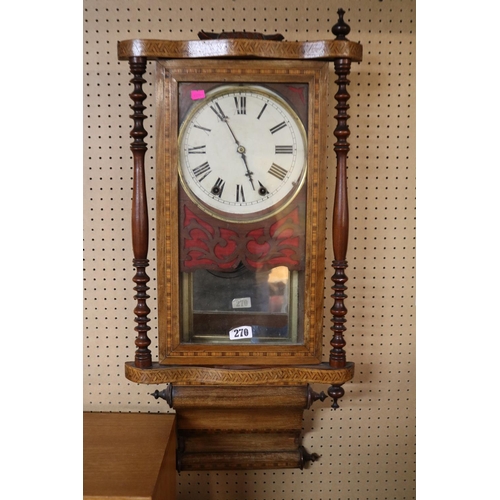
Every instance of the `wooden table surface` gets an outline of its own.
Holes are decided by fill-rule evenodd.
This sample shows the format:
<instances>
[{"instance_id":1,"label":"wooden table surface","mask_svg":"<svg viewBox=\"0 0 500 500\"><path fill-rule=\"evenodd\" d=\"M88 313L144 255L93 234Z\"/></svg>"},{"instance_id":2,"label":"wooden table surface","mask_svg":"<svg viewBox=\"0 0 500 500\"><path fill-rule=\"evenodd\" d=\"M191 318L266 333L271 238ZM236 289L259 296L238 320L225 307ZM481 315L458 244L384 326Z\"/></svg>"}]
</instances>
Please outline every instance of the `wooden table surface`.
<instances>
[{"instance_id":1,"label":"wooden table surface","mask_svg":"<svg viewBox=\"0 0 500 500\"><path fill-rule=\"evenodd\" d=\"M83 468L83 489L84 499L125 499L129 498L140 499L175 499L176 472L175 463L175 415L171 414L105 413L83 413Z\"/></svg>"}]
</instances>

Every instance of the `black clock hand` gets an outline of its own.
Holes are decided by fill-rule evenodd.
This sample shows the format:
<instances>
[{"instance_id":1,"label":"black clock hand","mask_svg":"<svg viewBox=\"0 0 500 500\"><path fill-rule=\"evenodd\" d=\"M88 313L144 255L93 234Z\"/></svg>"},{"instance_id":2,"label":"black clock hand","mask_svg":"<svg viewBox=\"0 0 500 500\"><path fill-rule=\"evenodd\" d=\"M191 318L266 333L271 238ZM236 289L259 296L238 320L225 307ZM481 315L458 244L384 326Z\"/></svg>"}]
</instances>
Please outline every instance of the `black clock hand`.
<instances>
[{"instance_id":1,"label":"black clock hand","mask_svg":"<svg viewBox=\"0 0 500 500\"><path fill-rule=\"evenodd\" d=\"M228 116L226 115L225 114L220 106L216 101L215 104L217 108L216 110L212 105L211 108L220 120L224 122L227 126L237 145L240 146L240 144L235 135L232 129L229 124L228 120L229 120Z\"/></svg>"},{"instance_id":2,"label":"black clock hand","mask_svg":"<svg viewBox=\"0 0 500 500\"><path fill-rule=\"evenodd\" d=\"M245 151L246 153L246 150L243 146L239 145L237 149L237 151L241 156L244 162L247 172L245 175L249 178L251 184L254 191L255 191L255 188L252 176L253 174L254 173L250 171L247 161Z\"/></svg>"},{"instance_id":3,"label":"black clock hand","mask_svg":"<svg viewBox=\"0 0 500 500\"><path fill-rule=\"evenodd\" d=\"M222 109L217 102L215 104L219 110L217 112L212 106L212 109L217 115L227 126L237 145L237 151L241 156L245 165L247 172L245 175L248 177L254 191L255 191L255 188L253 180L253 172L250 171L247 161L246 156L246 150L244 146L242 146L236 137L229 123L229 118L225 114Z\"/></svg>"},{"instance_id":4,"label":"black clock hand","mask_svg":"<svg viewBox=\"0 0 500 500\"><path fill-rule=\"evenodd\" d=\"M227 116L224 116L224 120L223 120L226 124L237 145L240 146L240 143L236 137L230 125L228 120L229 120Z\"/></svg>"}]
</instances>

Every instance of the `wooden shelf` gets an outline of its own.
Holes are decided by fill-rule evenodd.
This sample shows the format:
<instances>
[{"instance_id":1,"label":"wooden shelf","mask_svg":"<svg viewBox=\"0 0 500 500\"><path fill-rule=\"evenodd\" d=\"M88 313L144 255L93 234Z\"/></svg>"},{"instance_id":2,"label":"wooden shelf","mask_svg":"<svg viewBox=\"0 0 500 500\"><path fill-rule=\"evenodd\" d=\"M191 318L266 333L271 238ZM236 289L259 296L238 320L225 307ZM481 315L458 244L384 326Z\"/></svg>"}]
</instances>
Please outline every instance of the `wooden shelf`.
<instances>
[{"instance_id":1,"label":"wooden shelf","mask_svg":"<svg viewBox=\"0 0 500 500\"><path fill-rule=\"evenodd\" d=\"M323 363L316 365L283 366L263 367L213 367L195 366L161 365L155 362L151 368L137 368L132 361L125 364L125 376L130 381L143 384L157 384L172 383L178 385L230 385L246 386L269 385L277 386L290 385L296 385L304 383L322 383L339 386L351 380L354 375L354 363L348 361L345 368L335 369L330 367L328 363Z\"/></svg>"},{"instance_id":2,"label":"wooden shelf","mask_svg":"<svg viewBox=\"0 0 500 500\"><path fill-rule=\"evenodd\" d=\"M176 482L175 459L176 436L175 431L176 415L127 413L91 413L83 412L83 498L87 500L122 499L147 500L174 499Z\"/></svg>"}]
</instances>

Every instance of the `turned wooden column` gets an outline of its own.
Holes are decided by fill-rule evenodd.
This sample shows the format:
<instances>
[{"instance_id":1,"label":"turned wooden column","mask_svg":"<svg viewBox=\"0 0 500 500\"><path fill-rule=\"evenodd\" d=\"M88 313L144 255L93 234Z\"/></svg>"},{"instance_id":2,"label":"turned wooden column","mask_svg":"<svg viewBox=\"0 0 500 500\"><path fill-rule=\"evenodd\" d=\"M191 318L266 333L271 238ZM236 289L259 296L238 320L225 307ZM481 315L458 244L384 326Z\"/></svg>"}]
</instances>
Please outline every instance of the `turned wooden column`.
<instances>
[{"instance_id":1,"label":"turned wooden column","mask_svg":"<svg viewBox=\"0 0 500 500\"><path fill-rule=\"evenodd\" d=\"M339 86L335 96L337 113L335 117L337 121L337 125L334 134L337 139L334 148L337 159L337 170L332 232L334 255L333 267L334 271L332 278L333 284L332 288L334 303L331 309L333 326L331 328L333 335L330 343L332 347L330 352L329 365L334 368L344 368L346 364L346 354L343 348L346 344L343 334L346 329L345 325L347 309L344 304L347 277L345 271L347 266L346 255L347 251L349 222L348 215L347 176L347 157L349 150L348 138L350 133L347 123L349 117L347 113L349 107L347 103L350 96L346 89L349 82L347 78L350 72L351 60L347 58L339 58L334 61L335 72L338 77L335 83ZM350 28L343 20L344 11L339 9L339 22L331 29L337 40L345 40ZM344 390L338 387L336 391L337 397L341 397Z\"/></svg>"},{"instance_id":2,"label":"turned wooden column","mask_svg":"<svg viewBox=\"0 0 500 500\"><path fill-rule=\"evenodd\" d=\"M147 368L152 366L151 352L148 348L151 342L147 335L150 329L148 316L150 311L146 301L150 297L146 292L150 289L147 285L150 279L146 272L146 268L149 264L148 255L149 232L147 198L144 162L147 146L143 139L148 135L143 126L143 122L146 117L144 113L145 107L142 103L147 97L142 88L145 81L142 76L146 70L147 59L143 57L129 57L130 70L133 75L131 82L134 86L133 92L129 95L133 101L131 108L133 112L132 118L134 123L130 136L133 140L131 147L134 165L133 184L132 217L132 240L134 257L133 264L136 269L136 273L133 280L136 285L134 289L136 293L134 299L138 301L134 310L137 336L135 342L137 349L135 355L135 366L142 368Z\"/></svg>"}]
</instances>

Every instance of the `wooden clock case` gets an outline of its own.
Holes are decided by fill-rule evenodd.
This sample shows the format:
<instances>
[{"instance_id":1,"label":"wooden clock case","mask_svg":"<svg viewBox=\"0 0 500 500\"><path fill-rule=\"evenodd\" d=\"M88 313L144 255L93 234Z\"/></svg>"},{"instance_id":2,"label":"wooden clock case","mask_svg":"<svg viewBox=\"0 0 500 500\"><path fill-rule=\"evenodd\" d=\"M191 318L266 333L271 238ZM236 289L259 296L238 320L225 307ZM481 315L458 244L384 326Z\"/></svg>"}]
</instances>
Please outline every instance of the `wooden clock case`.
<instances>
[{"instance_id":1,"label":"wooden clock case","mask_svg":"<svg viewBox=\"0 0 500 500\"><path fill-rule=\"evenodd\" d=\"M343 11L339 9L339 20L332 30L337 37L333 40L310 42L288 42L253 34L239 33L212 35L201 32L197 41L129 40L118 43L118 59L129 61L134 88L131 94L134 126L131 132L134 163L134 184L132 210L132 228L135 274L137 351L134 362L126 363L125 376L132 382L148 384L168 384L166 388L153 394L166 400L177 412L177 470L302 468L307 460L315 460L319 456L307 453L300 444L303 411L318 399L325 400L326 394L313 392L309 383L328 383L334 409L344 393L343 384L354 377L354 363L346 361L344 333L348 222L346 159L349 147L347 78L352 61L361 62L362 46L346 39L349 29L343 20ZM179 83L190 81L211 85L224 82L265 83L270 85L307 84L308 175L305 192L307 207L304 324L304 342L299 345L280 346L202 345L183 343L180 334L179 263L180 259L179 200L182 196L177 174L177 135L179 127ZM148 60L156 60L157 158L157 211L159 338L159 361L154 363L149 349L148 264L149 221L144 166L147 133L143 127L146 95L142 88ZM328 362L321 362L324 263L326 98L328 83L328 63L333 61L337 77L335 146L337 168L332 233L335 258L333 263L332 348Z\"/></svg>"},{"instance_id":2,"label":"wooden clock case","mask_svg":"<svg viewBox=\"0 0 500 500\"><path fill-rule=\"evenodd\" d=\"M158 278L159 322L159 364L218 365L266 365L316 364L321 362L321 345L323 325L324 223L326 188L325 157L319 153L324 150L324 138L320 131L325 130L326 90L328 63L319 61L219 60L180 60L158 61L156 70L157 117L157 244ZM194 80L196 89L209 90L215 83L222 84L226 82L259 84L288 93L297 100L297 106L308 126L309 143L307 180L298 196L275 216L252 223L228 223L206 214L191 201L178 181L178 128L188 105L181 99L192 87L185 84ZM185 262L193 268L198 260L202 263L209 261L225 263L224 259L218 259L214 248L227 248L234 240L235 246L234 254L251 263L265 265L267 261L276 262L300 261L305 270L303 314L305 324L303 328L304 341L295 345L285 344L202 344L183 342L180 313L182 300L179 267ZM281 243L279 232L273 233L271 228L282 221L291 233L288 239L301 240L300 255L286 259L291 248ZM274 243L275 252L269 256L249 253L249 242L256 243L265 238L266 242ZM235 237L222 242L222 235L228 232ZM198 245L192 234L202 234ZM208 250L198 257L204 246L209 246ZM279 252L280 246L284 246L284 253Z\"/></svg>"}]
</instances>

